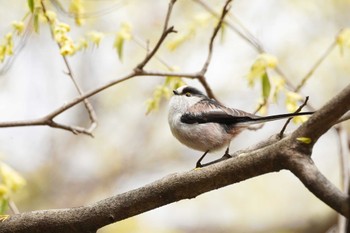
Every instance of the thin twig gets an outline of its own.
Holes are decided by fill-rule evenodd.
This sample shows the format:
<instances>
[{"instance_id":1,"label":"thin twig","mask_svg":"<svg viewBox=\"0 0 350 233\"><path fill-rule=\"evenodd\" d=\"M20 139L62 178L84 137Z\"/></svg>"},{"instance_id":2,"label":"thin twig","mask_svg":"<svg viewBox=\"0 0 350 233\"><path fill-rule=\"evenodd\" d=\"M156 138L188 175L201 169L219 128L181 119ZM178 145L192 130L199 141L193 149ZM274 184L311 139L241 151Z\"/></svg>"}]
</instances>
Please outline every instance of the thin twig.
<instances>
[{"instance_id":1,"label":"thin twig","mask_svg":"<svg viewBox=\"0 0 350 233\"><path fill-rule=\"evenodd\" d=\"M142 48L148 53L149 53L149 41L144 42L144 41L135 35L133 35L132 39L138 46ZM162 58L158 55L156 54L155 53L154 58L162 64L167 70L172 71L173 71L173 68Z\"/></svg>"},{"instance_id":2,"label":"thin twig","mask_svg":"<svg viewBox=\"0 0 350 233\"><path fill-rule=\"evenodd\" d=\"M88 132L87 134L92 135L91 133L97 126L97 117L93 107L88 99L84 99L83 101L86 109L88 113L90 120L90 126L89 128L85 130L86 129L82 130ZM75 77L74 76L71 68L67 58L65 55L61 55L64 61L65 65L67 69L67 74L73 83L80 96L84 95L82 90L78 84ZM41 1L41 5L43 10L44 15L49 24L49 25L53 25L54 21L53 23L51 20L47 15L46 7L43 1ZM54 34L52 26L50 26L50 31L53 38L54 38ZM59 49L61 49L61 45L58 41L56 43ZM72 130L73 133L79 132L81 130ZM68 131L71 127L65 127ZM62 126L64 126L60 124L56 124ZM52 117L51 120L53 119Z\"/></svg>"},{"instance_id":3,"label":"thin twig","mask_svg":"<svg viewBox=\"0 0 350 233\"><path fill-rule=\"evenodd\" d=\"M20 212L18 208L14 202L14 201L10 199L8 203L11 210L14 214L19 214Z\"/></svg>"},{"instance_id":4,"label":"thin twig","mask_svg":"<svg viewBox=\"0 0 350 233\"><path fill-rule=\"evenodd\" d=\"M155 54L158 50L166 38L171 32L175 32L172 26L167 28L168 23L175 0L171 0L168 10L164 26L164 30L162 34L158 40L155 46L131 73L123 77L109 82L99 87L85 93L81 92L79 96L48 114L43 117L31 120L16 121L0 122L0 128L11 127L36 126L47 126L55 128L58 128L69 131L76 134L81 133L86 134L91 136L92 135L90 130L77 126L66 125L58 123L53 120L55 117L69 109L88 98L108 88L117 84L128 80L135 77L142 76L152 76L145 71L144 72L143 68ZM166 74L159 73L153 76L162 76ZM67 62L69 68L67 68L71 75L71 70ZM196 75L192 75L193 77Z\"/></svg>"},{"instance_id":5,"label":"thin twig","mask_svg":"<svg viewBox=\"0 0 350 233\"><path fill-rule=\"evenodd\" d=\"M342 122L346 121L350 119L350 111L348 112L341 117L336 123L337 124L341 123Z\"/></svg>"},{"instance_id":6,"label":"thin twig","mask_svg":"<svg viewBox=\"0 0 350 233\"><path fill-rule=\"evenodd\" d=\"M243 23L238 20L238 18L233 16L233 14L228 15L235 18L233 19L238 22L241 29L238 29L233 23L228 20L224 20L224 22L228 27L230 29L236 33L244 40L250 45L254 48L255 48L258 53L266 53L266 51L263 47L263 46L255 36L249 31L247 27L245 27ZM284 77L284 79L288 88L293 90L297 88L291 83L285 74L279 66L275 67L275 72L282 77ZM214 16L218 18L220 17L210 6L201 0L192 0L201 6L207 11L213 15ZM309 104L307 105L310 110L314 111L314 108Z\"/></svg>"},{"instance_id":7,"label":"thin twig","mask_svg":"<svg viewBox=\"0 0 350 233\"><path fill-rule=\"evenodd\" d=\"M5 60L1 68L0 69L0 76L6 74L10 68L11 68L15 61L18 57L24 47L27 43L32 33L33 18L32 14L27 21L25 28L25 30L23 34L19 35L20 37L19 41L17 43L16 41L16 46L14 48L13 54Z\"/></svg>"},{"instance_id":8,"label":"thin twig","mask_svg":"<svg viewBox=\"0 0 350 233\"><path fill-rule=\"evenodd\" d=\"M288 118L286 122L282 128L282 129L279 134L280 138L283 138L283 135L288 125L293 118L294 117L289 117L291 118ZM299 107L294 113L297 113L301 111L304 106L306 106L309 99L309 96L306 96L304 103L300 106Z\"/></svg>"},{"instance_id":9,"label":"thin twig","mask_svg":"<svg viewBox=\"0 0 350 233\"><path fill-rule=\"evenodd\" d=\"M168 34L176 32L174 29L173 25L172 27L168 28L165 32L163 32L160 38L157 42L157 43L153 49L147 54L144 60L140 63L139 63L135 69L136 72L138 73L142 73L143 69L147 63L148 63L158 50L165 39L168 35Z\"/></svg>"},{"instance_id":10,"label":"thin twig","mask_svg":"<svg viewBox=\"0 0 350 233\"><path fill-rule=\"evenodd\" d=\"M90 126L87 130L88 132L92 132L97 126L97 116L92 105L89 101L88 99L84 99L83 101L85 105L85 107L88 112L89 117L90 121ZM69 76L73 83L76 89L80 95L83 95L83 91L82 90L79 86L72 72L72 70L66 56L61 55L68 71L67 74Z\"/></svg>"},{"instance_id":11,"label":"thin twig","mask_svg":"<svg viewBox=\"0 0 350 233\"><path fill-rule=\"evenodd\" d=\"M174 3L175 5L176 0L171 0L168 6L168 8L166 16L164 23L162 34L160 38L157 42L154 48L148 53L143 61L137 65L135 70L137 73L141 73L139 72L142 71L145 66L155 54L158 50L165 39L170 33L176 33L173 26L169 27L168 26L170 18L173 9Z\"/></svg>"},{"instance_id":12,"label":"thin twig","mask_svg":"<svg viewBox=\"0 0 350 233\"><path fill-rule=\"evenodd\" d=\"M213 51L213 47L214 41L219 31L223 24L225 16L226 16L230 9L230 4L232 0L228 0L224 6L222 10L222 13L216 26L210 39L209 45L208 54L207 58L204 64L200 73L202 76L206 73L212 57Z\"/></svg>"},{"instance_id":13,"label":"thin twig","mask_svg":"<svg viewBox=\"0 0 350 233\"><path fill-rule=\"evenodd\" d=\"M69 17L76 17L78 16L82 18L92 18L104 16L108 14L112 13L116 10L120 9L122 6L123 5L119 2L112 5L107 8L92 12L80 13L79 14L73 13L70 12L65 9L64 8L58 0L50 0L51 4L54 6L57 11Z\"/></svg>"},{"instance_id":14,"label":"thin twig","mask_svg":"<svg viewBox=\"0 0 350 233\"><path fill-rule=\"evenodd\" d=\"M333 51L337 44L335 40L333 40L333 41L323 54L319 57L315 63L309 71L302 79L301 81L294 90L294 92L299 92L301 88L302 88L312 75L315 71L325 59L326 58L327 58L329 54Z\"/></svg>"},{"instance_id":15,"label":"thin twig","mask_svg":"<svg viewBox=\"0 0 350 233\"><path fill-rule=\"evenodd\" d=\"M246 34L250 34L251 36L251 38L249 38L243 33L239 30L232 24L226 19L225 18L224 22L230 29L236 32L239 36L245 40L257 50L262 52L263 50L258 42L253 41L252 39L255 39L252 35L248 30L245 30ZM202 1L203 0L192 0L195 2L204 8L204 9L217 18L221 17L220 16L220 15L213 10L207 3ZM240 27L244 28L242 23ZM231 17L234 15L230 14Z\"/></svg>"},{"instance_id":16,"label":"thin twig","mask_svg":"<svg viewBox=\"0 0 350 233\"><path fill-rule=\"evenodd\" d=\"M349 168L350 160L350 151L348 145L348 133L341 127L339 126L335 128L338 136L339 146L340 169L341 176L340 177L341 181L342 189L344 193L350 194L349 190L350 186L350 166ZM348 224L349 220L347 220L344 216L340 215L338 217L338 232L348 232L346 228L349 228Z\"/></svg>"},{"instance_id":17,"label":"thin twig","mask_svg":"<svg viewBox=\"0 0 350 233\"><path fill-rule=\"evenodd\" d=\"M198 72L198 79L205 89L208 95L208 97L216 99L209 85L206 80L205 75L206 73L212 57L214 41L218 33L224 22L224 19L230 9L230 4L233 0L227 0L223 8L222 7L222 12L220 16L219 20L214 30L210 39L209 45L207 58L200 72Z\"/></svg>"},{"instance_id":18,"label":"thin twig","mask_svg":"<svg viewBox=\"0 0 350 233\"><path fill-rule=\"evenodd\" d=\"M141 71L139 74L135 71L123 77L109 82L80 96L79 96L74 99L51 112L43 117L38 118L36 119L28 120L14 121L0 122L0 128L16 127L33 126L48 126L56 128L60 128L66 130L72 131L73 133L77 132L87 134L86 130L83 130L80 128L73 127L74 131L70 130L67 126L64 126L53 121L52 119L83 101L85 99L95 95L102 91L111 87L115 85L126 81L135 77L147 76L162 77L172 76L181 77L185 77L193 79L197 78L196 74L177 73L165 72L164 73L160 72L153 72Z\"/></svg>"},{"instance_id":19,"label":"thin twig","mask_svg":"<svg viewBox=\"0 0 350 233\"><path fill-rule=\"evenodd\" d=\"M207 163L202 164L201 168L206 167L213 164L224 161L228 159L233 159L239 157L244 156L248 153L258 150L273 144L279 141L280 139L279 133L271 136L267 139L260 142L245 149L240 150L236 151L228 156L223 156L218 159L211 161Z\"/></svg>"}]
</instances>

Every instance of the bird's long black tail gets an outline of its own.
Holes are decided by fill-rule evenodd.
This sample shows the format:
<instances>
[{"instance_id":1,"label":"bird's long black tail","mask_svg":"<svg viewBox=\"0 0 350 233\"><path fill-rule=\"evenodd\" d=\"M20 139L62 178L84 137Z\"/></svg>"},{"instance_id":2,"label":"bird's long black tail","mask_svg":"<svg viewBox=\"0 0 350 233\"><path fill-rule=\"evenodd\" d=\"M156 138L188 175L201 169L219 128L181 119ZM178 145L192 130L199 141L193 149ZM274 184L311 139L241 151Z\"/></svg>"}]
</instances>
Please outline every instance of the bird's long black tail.
<instances>
[{"instance_id":1,"label":"bird's long black tail","mask_svg":"<svg viewBox=\"0 0 350 233\"><path fill-rule=\"evenodd\" d=\"M271 121L283 119L288 118L292 118L297 116L310 115L311 115L315 112L300 112L298 113L291 113L274 115L266 116L262 116L244 117L240 118L242 119L237 119L237 121L236 125L239 126L246 126L254 124L259 124Z\"/></svg>"}]
</instances>

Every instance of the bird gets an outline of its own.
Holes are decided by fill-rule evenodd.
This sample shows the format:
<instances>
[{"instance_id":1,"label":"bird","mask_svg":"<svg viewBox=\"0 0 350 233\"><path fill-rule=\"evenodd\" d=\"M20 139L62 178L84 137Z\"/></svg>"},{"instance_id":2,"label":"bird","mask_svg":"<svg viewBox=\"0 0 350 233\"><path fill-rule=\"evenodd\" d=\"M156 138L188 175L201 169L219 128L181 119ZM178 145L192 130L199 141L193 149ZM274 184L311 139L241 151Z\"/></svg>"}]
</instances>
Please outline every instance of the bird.
<instances>
[{"instance_id":1,"label":"bird","mask_svg":"<svg viewBox=\"0 0 350 233\"><path fill-rule=\"evenodd\" d=\"M215 100L209 97L195 87L185 85L173 90L173 95L169 101L168 122L172 133L175 138L183 144L190 148L204 153L199 159L196 164L196 168L202 167L201 162L208 152L212 152L227 147L223 157L229 158L229 148L231 140L244 130L253 124L259 124L280 119L291 118L297 116L314 114L311 112L306 112L290 113L266 116L260 116L237 109L227 107Z\"/></svg>"}]
</instances>

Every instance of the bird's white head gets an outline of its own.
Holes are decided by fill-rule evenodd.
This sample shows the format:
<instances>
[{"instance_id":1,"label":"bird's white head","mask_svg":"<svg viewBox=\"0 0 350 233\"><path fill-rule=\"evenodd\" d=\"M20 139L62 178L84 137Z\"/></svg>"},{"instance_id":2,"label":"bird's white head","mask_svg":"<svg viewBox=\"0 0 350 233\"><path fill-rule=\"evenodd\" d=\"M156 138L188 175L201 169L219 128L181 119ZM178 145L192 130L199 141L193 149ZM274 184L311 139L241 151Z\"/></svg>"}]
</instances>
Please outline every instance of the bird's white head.
<instances>
[{"instance_id":1,"label":"bird's white head","mask_svg":"<svg viewBox=\"0 0 350 233\"><path fill-rule=\"evenodd\" d=\"M178 114L182 114L184 113L191 107L195 104L204 99L208 97L207 96L197 89L193 87L189 86L185 85L187 86L182 86L177 89L173 91L174 94L171 99L169 105L169 114L178 113Z\"/></svg>"}]
</instances>

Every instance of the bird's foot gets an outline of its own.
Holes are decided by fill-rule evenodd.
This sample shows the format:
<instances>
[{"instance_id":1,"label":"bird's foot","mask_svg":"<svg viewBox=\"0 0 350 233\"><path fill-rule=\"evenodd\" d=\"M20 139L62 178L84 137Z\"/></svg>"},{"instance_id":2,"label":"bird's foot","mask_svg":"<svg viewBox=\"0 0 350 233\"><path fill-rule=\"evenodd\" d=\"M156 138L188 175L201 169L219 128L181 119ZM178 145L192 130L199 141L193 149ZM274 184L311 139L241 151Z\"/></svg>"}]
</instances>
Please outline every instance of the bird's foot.
<instances>
[{"instance_id":1,"label":"bird's foot","mask_svg":"<svg viewBox=\"0 0 350 233\"><path fill-rule=\"evenodd\" d=\"M209 150L205 152L199 159L196 164L196 167L194 168L200 168L204 166L202 165L201 162L206 155L209 151Z\"/></svg>"},{"instance_id":2,"label":"bird's foot","mask_svg":"<svg viewBox=\"0 0 350 233\"><path fill-rule=\"evenodd\" d=\"M229 146L225 151L224 156L223 154L222 159L226 159L231 158L233 157L229 154Z\"/></svg>"}]
</instances>

